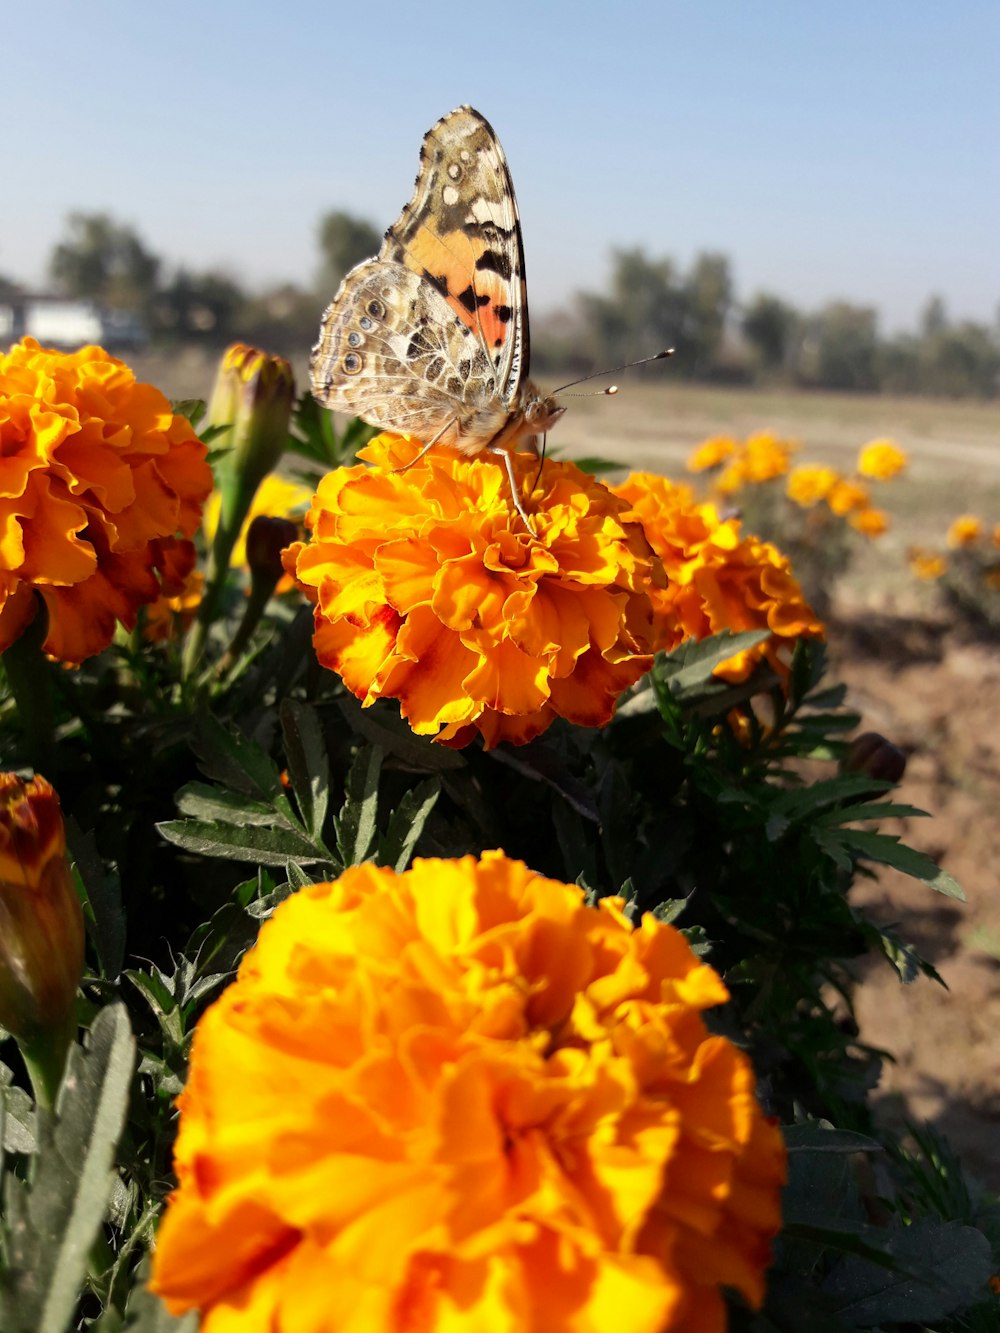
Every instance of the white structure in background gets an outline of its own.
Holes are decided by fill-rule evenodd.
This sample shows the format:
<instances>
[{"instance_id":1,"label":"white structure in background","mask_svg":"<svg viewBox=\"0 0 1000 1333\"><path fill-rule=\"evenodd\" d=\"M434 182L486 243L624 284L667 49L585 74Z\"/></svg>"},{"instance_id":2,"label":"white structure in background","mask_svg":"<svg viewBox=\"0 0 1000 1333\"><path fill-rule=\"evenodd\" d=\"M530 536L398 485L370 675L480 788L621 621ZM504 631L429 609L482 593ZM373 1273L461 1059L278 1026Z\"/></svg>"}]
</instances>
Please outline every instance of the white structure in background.
<instances>
[{"instance_id":1,"label":"white structure in background","mask_svg":"<svg viewBox=\"0 0 1000 1333\"><path fill-rule=\"evenodd\" d=\"M144 320L131 312L104 309L92 301L43 295L19 294L0 297L0 345L8 345L25 336L35 337L42 345L72 349L96 342L110 349L135 349L145 345L148 335Z\"/></svg>"}]
</instances>

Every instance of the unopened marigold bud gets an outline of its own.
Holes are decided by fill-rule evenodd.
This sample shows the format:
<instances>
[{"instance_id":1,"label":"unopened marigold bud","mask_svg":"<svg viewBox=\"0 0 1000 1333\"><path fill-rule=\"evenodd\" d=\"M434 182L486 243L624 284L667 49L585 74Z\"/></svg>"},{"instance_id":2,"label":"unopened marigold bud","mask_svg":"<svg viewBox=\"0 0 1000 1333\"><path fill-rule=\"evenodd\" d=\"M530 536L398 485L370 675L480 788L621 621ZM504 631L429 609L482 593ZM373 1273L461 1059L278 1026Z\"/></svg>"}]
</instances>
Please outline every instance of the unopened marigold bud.
<instances>
[{"instance_id":1,"label":"unopened marigold bud","mask_svg":"<svg viewBox=\"0 0 1000 1333\"><path fill-rule=\"evenodd\" d=\"M44 1032L63 1030L72 1012L83 966L84 928L82 912L67 863L65 833L58 797L49 783L38 775L28 782L10 773L0 773L0 1022L20 1041L34 1041Z\"/></svg>"},{"instance_id":2,"label":"unopened marigold bud","mask_svg":"<svg viewBox=\"0 0 1000 1333\"><path fill-rule=\"evenodd\" d=\"M283 575L282 551L300 537L299 525L289 519L258 514L248 526L246 538L246 559L254 581L269 582L273 587Z\"/></svg>"},{"instance_id":3,"label":"unopened marigold bud","mask_svg":"<svg viewBox=\"0 0 1000 1333\"><path fill-rule=\"evenodd\" d=\"M906 766L906 756L904 751L877 732L867 732L856 737L850 745L842 764L843 772L863 774L876 780L898 784L902 779Z\"/></svg>"},{"instance_id":4,"label":"unopened marigold bud","mask_svg":"<svg viewBox=\"0 0 1000 1333\"><path fill-rule=\"evenodd\" d=\"M208 413L208 424L228 429L228 437L221 442L231 445L224 467L240 478L242 488L251 495L261 481L277 464L286 446L291 413L295 398L294 374L288 361L238 342L229 347L222 357Z\"/></svg>"}]
</instances>

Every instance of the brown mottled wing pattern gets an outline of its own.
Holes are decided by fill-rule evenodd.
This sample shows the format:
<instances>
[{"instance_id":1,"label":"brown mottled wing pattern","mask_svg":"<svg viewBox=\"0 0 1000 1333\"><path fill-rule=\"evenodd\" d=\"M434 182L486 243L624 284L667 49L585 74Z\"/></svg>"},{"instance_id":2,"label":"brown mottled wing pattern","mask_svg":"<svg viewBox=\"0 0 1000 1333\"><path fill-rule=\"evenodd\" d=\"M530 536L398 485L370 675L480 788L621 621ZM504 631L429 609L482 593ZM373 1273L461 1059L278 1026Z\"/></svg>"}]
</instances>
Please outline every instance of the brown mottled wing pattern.
<instances>
[{"instance_id":1,"label":"brown mottled wing pattern","mask_svg":"<svg viewBox=\"0 0 1000 1333\"><path fill-rule=\"evenodd\" d=\"M470 108L461 108L442 119L425 137L414 196L387 234L378 258L359 264L345 278L323 321L311 364L313 393L334 410L361 416L371 424L457 445L472 454L487 444L517 407L528 364L528 329L522 249L516 207L505 157L487 121Z\"/></svg>"},{"instance_id":2,"label":"brown mottled wing pattern","mask_svg":"<svg viewBox=\"0 0 1000 1333\"><path fill-rule=\"evenodd\" d=\"M511 404L529 373L529 330L522 240L514 190L504 152L488 120L466 105L444 117L425 135L413 197L386 235L379 257L401 263L437 286L455 312L474 331L496 367L502 400Z\"/></svg>"}]
</instances>

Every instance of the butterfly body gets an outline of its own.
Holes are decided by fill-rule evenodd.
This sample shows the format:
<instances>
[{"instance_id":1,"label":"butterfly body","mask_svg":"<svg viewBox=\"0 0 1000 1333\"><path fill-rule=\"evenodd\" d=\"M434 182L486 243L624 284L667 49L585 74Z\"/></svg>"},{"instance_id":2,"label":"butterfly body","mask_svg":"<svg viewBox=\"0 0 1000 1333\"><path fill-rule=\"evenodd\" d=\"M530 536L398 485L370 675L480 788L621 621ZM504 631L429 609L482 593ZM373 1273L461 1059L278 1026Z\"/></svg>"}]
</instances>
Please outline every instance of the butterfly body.
<instances>
[{"instance_id":1,"label":"butterfly body","mask_svg":"<svg viewBox=\"0 0 1000 1333\"><path fill-rule=\"evenodd\" d=\"M530 342L522 244L516 202L504 153L489 123L471 107L461 107L438 122L424 138L413 197L387 232L378 256L351 269L324 316L311 364L313 394L331 409L357 415L377 427L417 436L428 447L439 442L472 456L531 448L565 411L528 378Z\"/></svg>"}]
</instances>

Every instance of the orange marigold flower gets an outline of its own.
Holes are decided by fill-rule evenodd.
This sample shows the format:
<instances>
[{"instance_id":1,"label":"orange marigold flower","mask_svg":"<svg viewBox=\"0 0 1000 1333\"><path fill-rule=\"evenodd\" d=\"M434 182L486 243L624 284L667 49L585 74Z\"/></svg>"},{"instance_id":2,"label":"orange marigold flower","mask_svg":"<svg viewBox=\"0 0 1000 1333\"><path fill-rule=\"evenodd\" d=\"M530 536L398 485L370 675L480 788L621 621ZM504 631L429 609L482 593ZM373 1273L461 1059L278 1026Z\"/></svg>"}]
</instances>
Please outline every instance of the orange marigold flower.
<instances>
[{"instance_id":1,"label":"orange marigold flower","mask_svg":"<svg viewBox=\"0 0 1000 1333\"><path fill-rule=\"evenodd\" d=\"M796 466L789 475L785 492L793 502L805 508L810 508L827 498L840 479L840 474L834 469L825 465L810 465Z\"/></svg>"},{"instance_id":2,"label":"orange marigold flower","mask_svg":"<svg viewBox=\"0 0 1000 1333\"><path fill-rule=\"evenodd\" d=\"M752 433L745 441L742 450L748 480L752 483L761 483L785 474L790 467L792 454L797 450L798 446L794 441L780 439L768 430Z\"/></svg>"},{"instance_id":3,"label":"orange marigold flower","mask_svg":"<svg viewBox=\"0 0 1000 1333\"><path fill-rule=\"evenodd\" d=\"M465 459L451 450L433 450L405 472L394 471L418 453L418 441L384 433L360 453L376 466L341 468L323 478L307 520L313 538L290 548L284 559L317 604L314 644L320 662L336 671L366 706L379 697L397 698L414 731L458 747L481 731L488 747L504 740L522 744L543 732L558 715L588 727L608 722L618 696L650 666L651 607L646 591L658 565L638 525L622 521L627 505L568 461L546 461L535 492L527 493L539 464L524 454L512 458L535 531L529 534L511 503L505 469L492 461Z\"/></svg>"},{"instance_id":4,"label":"orange marigold flower","mask_svg":"<svg viewBox=\"0 0 1000 1333\"><path fill-rule=\"evenodd\" d=\"M983 532L983 523L978 517L970 514L964 514L955 519L948 530L947 541L949 547L958 548L974 545L981 537Z\"/></svg>"},{"instance_id":5,"label":"orange marigold flower","mask_svg":"<svg viewBox=\"0 0 1000 1333\"><path fill-rule=\"evenodd\" d=\"M854 511L870 508L870 495L868 489L861 483L853 480L841 479L833 486L826 499L831 512L840 517L845 517Z\"/></svg>"},{"instance_id":6,"label":"orange marigold flower","mask_svg":"<svg viewBox=\"0 0 1000 1333\"><path fill-rule=\"evenodd\" d=\"M656 647L670 650L688 638L700 639L724 629L739 631L768 627L773 637L758 648L740 653L718 667L716 673L733 682L744 680L763 656L780 675L786 676L788 651L799 637L822 637L824 629L805 599L786 557L773 546L751 535L742 536L739 519L720 519L712 503L696 504L690 488L644 472L630 476L615 492L634 507L628 516L640 522L653 549L663 562L666 583L650 589L656 624Z\"/></svg>"},{"instance_id":7,"label":"orange marigold flower","mask_svg":"<svg viewBox=\"0 0 1000 1333\"><path fill-rule=\"evenodd\" d=\"M720 976L697 959L679 932L648 915L633 930L616 898L587 908L581 889L542 877L497 851L477 860L419 860L404 874L367 865L348 869L338 881L306 887L278 907L232 985L198 1023L174 1160L179 1181L159 1231L152 1284L174 1313L199 1308L203 1333L241 1327L321 1333L332 1326L363 1333L495 1328L535 1333L617 1327L625 1310L630 1333L722 1330L725 1318L720 1286L732 1286L759 1307L779 1214L786 1159L779 1130L760 1112L751 1062L727 1038L708 1034L701 1012L728 999Z\"/></svg>"},{"instance_id":8,"label":"orange marigold flower","mask_svg":"<svg viewBox=\"0 0 1000 1333\"><path fill-rule=\"evenodd\" d=\"M864 535L872 538L883 535L888 529L889 523L888 516L884 510L871 507L867 507L856 511L849 516L849 524Z\"/></svg>"},{"instance_id":9,"label":"orange marigold flower","mask_svg":"<svg viewBox=\"0 0 1000 1333\"><path fill-rule=\"evenodd\" d=\"M687 469L693 472L699 472L715 468L735 453L739 446L734 438L727 436L712 436L698 445L688 458Z\"/></svg>"},{"instance_id":10,"label":"orange marigold flower","mask_svg":"<svg viewBox=\"0 0 1000 1333\"><path fill-rule=\"evenodd\" d=\"M139 383L127 365L93 345L71 354L43 349L28 337L0 358L0 652L17 639L36 612L36 591L47 605L50 621L44 651L65 662L77 663L103 650L112 640L117 621L131 629L140 606L156 601L161 592L162 546L180 534L190 538L200 522L202 505L213 484L205 449L186 419L172 413L168 401L154 386Z\"/></svg>"},{"instance_id":11,"label":"orange marigold flower","mask_svg":"<svg viewBox=\"0 0 1000 1333\"><path fill-rule=\"evenodd\" d=\"M858 455L857 470L861 476L876 480L888 480L902 472L908 464L908 456L892 439L881 438L872 441L862 447Z\"/></svg>"},{"instance_id":12,"label":"orange marigold flower","mask_svg":"<svg viewBox=\"0 0 1000 1333\"><path fill-rule=\"evenodd\" d=\"M935 581L944 575L948 567L948 561L943 555L920 547L915 547L908 550L907 557L911 572L919 579L930 582Z\"/></svg>"}]
</instances>

